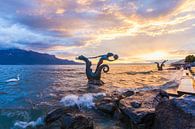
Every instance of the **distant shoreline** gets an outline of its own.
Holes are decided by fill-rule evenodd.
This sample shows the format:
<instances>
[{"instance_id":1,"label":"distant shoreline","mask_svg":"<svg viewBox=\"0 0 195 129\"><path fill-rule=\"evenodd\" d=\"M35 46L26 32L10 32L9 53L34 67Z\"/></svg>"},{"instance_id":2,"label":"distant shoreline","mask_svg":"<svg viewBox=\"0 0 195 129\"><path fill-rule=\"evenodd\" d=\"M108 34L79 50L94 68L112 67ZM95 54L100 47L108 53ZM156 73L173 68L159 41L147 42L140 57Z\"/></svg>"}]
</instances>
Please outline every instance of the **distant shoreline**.
<instances>
[{"instance_id":1,"label":"distant shoreline","mask_svg":"<svg viewBox=\"0 0 195 129\"><path fill-rule=\"evenodd\" d=\"M1 65L14 65L12 66L17 65L36 65L34 66L39 65L86 65L83 63L77 63L75 64L0 64ZM153 63L117 63L109 64L108 62L108 65L153 65ZM91 64L94 65L98 65L96 64Z\"/></svg>"}]
</instances>

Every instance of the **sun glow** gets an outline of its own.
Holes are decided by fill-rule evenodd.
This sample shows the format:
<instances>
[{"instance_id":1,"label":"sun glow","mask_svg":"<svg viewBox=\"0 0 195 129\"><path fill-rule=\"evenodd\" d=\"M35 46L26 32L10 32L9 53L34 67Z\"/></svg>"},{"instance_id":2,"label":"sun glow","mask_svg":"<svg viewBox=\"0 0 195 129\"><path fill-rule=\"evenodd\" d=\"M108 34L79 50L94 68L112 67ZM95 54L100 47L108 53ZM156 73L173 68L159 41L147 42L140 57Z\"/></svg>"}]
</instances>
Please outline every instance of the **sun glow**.
<instances>
[{"instance_id":1,"label":"sun glow","mask_svg":"<svg viewBox=\"0 0 195 129\"><path fill-rule=\"evenodd\" d=\"M141 56L142 59L147 60L161 60L167 58L168 54L165 52L161 51L157 51L155 52L142 55Z\"/></svg>"}]
</instances>

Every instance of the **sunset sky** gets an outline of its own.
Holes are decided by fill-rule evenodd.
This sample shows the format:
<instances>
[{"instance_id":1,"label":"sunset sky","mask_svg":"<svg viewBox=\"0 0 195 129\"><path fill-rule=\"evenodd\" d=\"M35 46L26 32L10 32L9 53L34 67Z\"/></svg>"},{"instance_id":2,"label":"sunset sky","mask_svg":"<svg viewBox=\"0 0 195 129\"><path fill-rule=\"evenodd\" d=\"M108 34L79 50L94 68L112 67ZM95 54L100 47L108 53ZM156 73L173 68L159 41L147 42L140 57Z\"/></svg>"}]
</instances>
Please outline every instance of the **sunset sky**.
<instances>
[{"instance_id":1,"label":"sunset sky","mask_svg":"<svg viewBox=\"0 0 195 129\"><path fill-rule=\"evenodd\" d=\"M23 49L32 50L54 54L59 58L75 59L75 56L81 55L92 56L102 54L109 52L117 53L120 57L119 62L127 63L136 62L144 62L161 59L180 59L189 54L195 54L195 0L0 0L0 48L10 48L14 47Z\"/></svg>"}]
</instances>

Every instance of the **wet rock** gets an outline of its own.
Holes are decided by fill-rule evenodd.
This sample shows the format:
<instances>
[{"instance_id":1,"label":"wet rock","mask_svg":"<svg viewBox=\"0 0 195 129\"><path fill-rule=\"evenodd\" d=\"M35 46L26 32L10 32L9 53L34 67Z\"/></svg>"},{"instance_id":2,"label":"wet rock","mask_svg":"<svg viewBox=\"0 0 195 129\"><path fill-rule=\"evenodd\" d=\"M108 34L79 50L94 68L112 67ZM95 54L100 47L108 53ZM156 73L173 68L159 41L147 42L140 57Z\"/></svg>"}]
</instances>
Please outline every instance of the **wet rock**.
<instances>
[{"instance_id":1,"label":"wet rock","mask_svg":"<svg viewBox=\"0 0 195 129\"><path fill-rule=\"evenodd\" d=\"M102 102L97 104L96 105L97 109L105 113L107 113L113 115L116 109L116 104L112 102L106 103L107 102Z\"/></svg>"},{"instance_id":2,"label":"wet rock","mask_svg":"<svg viewBox=\"0 0 195 129\"><path fill-rule=\"evenodd\" d=\"M70 129L93 129L94 128L93 124L94 126L93 120L90 118L83 115L76 115L74 118L74 120L70 127Z\"/></svg>"},{"instance_id":3,"label":"wet rock","mask_svg":"<svg viewBox=\"0 0 195 129\"><path fill-rule=\"evenodd\" d=\"M121 111L127 119L126 121L128 121L133 124L134 124L138 127L140 127L140 126L145 129L149 129L152 125L155 117L155 107L162 101L166 100L168 96L164 95L167 93L161 90L153 90L151 91L139 92L135 94L132 96L120 100L119 107Z\"/></svg>"},{"instance_id":4,"label":"wet rock","mask_svg":"<svg viewBox=\"0 0 195 129\"><path fill-rule=\"evenodd\" d=\"M171 100L164 101L158 104L158 105L156 108L156 114L155 123L153 129L195 129L195 96L183 96L183 97L171 99Z\"/></svg>"},{"instance_id":5,"label":"wet rock","mask_svg":"<svg viewBox=\"0 0 195 129\"><path fill-rule=\"evenodd\" d=\"M132 91L118 92L120 91L115 91L111 92L112 93L106 95L104 98L100 99L94 103L96 103L96 108L100 111L111 115L112 116L116 117L114 118L119 118L120 114L121 116L120 112L121 113L119 109L118 110L120 100L128 96L130 96L134 94L134 92Z\"/></svg>"},{"instance_id":6,"label":"wet rock","mask_svg":"<svg viewBox=\"0 0 195 129\"><path fill-rule=\"evenodd\" d=\"M117 108L114 113L114 117L113 115L114 119L118 120L122 120L123 119L123 115L120 110L120 109Z\"/></svg>"},{"instance_id":7,"label":"wet rock","mask_svg":"<svg viewBox=\"0 0 195 129\"><path fill-rule=\"evenodd\" d=\"M133 101L132 103L131 101L131 105L133 108L137 108L141 107L141 102Z\"/></svg>"},{"instance_id":8,"label":"wet rock","mask_svg":"<svg viewBox=\"0 0 195 129\"><path fill-rule=\"evenodd\" d=\"M114 99L109 96L107 96L102 99L98 101L97 101L95 105L98 110L104 112L105 113L109 113L107 114L113 115L117 107L117 106L114 100L112 100Z\"/></svg>"},{"instance_id":9,"label":"wet rock","mask_svg":"<svg viewBox=\"0 0 195 129\"><path fill-rule=\"evenodd\" d=\"M48 124L53 122L57 120L62 116L65 114L65 109L63 108L59 108L54 110L50 112L49 112L45 118L45 122Z\"/></svg>"},{"instance_id":10,"label":"wet rock","mask_svg":"<svg viewBox=\"0 0 195 129\"><path fill-rule=\"evenodd\" d=\"M127 97L134 95L134 91L128 90L126 91L121 92L117 91L114 91L109 95L113 98L118 98L116 99L120 100Z\"/></svg>"},{"instance_id":11,"label":"wet rock","mask_svg":"<svg viewBox=\"0 0 195 129\"><path fill-rule=\"evenodd\" d=\"M49 113L48 114L45 118L45 122L46 124L44 128L42 129L93 129L93 124L94 126L92 118L85 116L81 114L75 113L77 114L73 113L67 113L71 111L69 111L63 108L58 108L60 109L57 109Z\"/></svg>"},{"instance_id":12,"label":"wet rock","mask_svg":"<svg viewBox=\"0 0 195 129\"><path fill-rule=\"evenodd\" d=\"M134 91L129 90L127 91L121 93L123 94L121 94L124 98L127 97L134 95Z\"/></svg>"}]
</instances>

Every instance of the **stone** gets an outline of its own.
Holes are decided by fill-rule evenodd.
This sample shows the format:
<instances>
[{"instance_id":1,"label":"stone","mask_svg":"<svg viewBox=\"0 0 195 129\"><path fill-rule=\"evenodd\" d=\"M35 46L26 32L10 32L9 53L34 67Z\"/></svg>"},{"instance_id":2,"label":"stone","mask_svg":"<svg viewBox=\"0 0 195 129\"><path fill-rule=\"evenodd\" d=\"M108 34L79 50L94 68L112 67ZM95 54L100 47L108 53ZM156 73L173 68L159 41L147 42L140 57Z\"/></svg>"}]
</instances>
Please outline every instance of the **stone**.
<instances>
[{"instance_id":1,"label":"stone","mask_svg":"<svg viewBox=\"0 0 195 129\"><path fill-rule=\"evenodd\" d=\"M96 104L96 108L100 111L104 112L105 113L109 113L107 114L113 115L117 107L115 103L111 101L110 102L106 101L102 100L104 101L101 101L97 103Z\"/></svg>"},{"instance_id":2,"label":"stone","mask_svg":"<svg viewBox=\"0 0 195 129\"><path fill-rule=\"evenodd\" d=\"M60 108L53 110L47 114L47 116L45 118L45 123L47 123L48 124L53 122L57 120L63 115L65 114L65 109L63 108Z\"/></svg>"},{"instance_id":3,"label":"stone","mask_svg":"<svg viewBox=\"0 0 195 129\"><path fill-rule=\"evenodd\" d=\"M154 121L155 115L155 107L162 101L166 100L168 96L165 94L167 93L161 90L153 90L151 91L146 91L138 92L132 96L124 98L125 99L120 100L119 107L119 108L124 115L127 119L126 121L130 121L128 122L135 124L138 128L139 126L143 127L143 125L145 129L151 127Z\"/></svg>"},{"instance_id":4,"label":"stone","mask_svg":"<svg viewBox=\"0 0 195 129\"><path fill-rule=\"evenodd\" d=\"M141 107L141 102L133 101L132 103L131 101L131 105L133 108L137 108Z\"/></svg>"},{"instance_id":5,"label":"stone","mask_svg":"<svg viewBox=\"0 0 195 129\"><path fill-rule=\"evenodd\" d=\"M83 114L75 113L70 112L70 110L66 110L65 108L58 108L58 109L51 111L53 112L48 113L46 117L45 118L45 126L41 129L93 129L94 127L93 119L90 117L84 116Z\"/></svg>"},{"instance_id":6,"label":"stone","mask_svg":"<svg viewBox=\"0 0 195 129\"><path fill-rule=\"evenodd\" d=\"M127 97L134 95L134 91L129 90L127 91L121 93L123 94L121 94L124 98Z\"/></svg>"},{"instance_id":7,"label":"stone","mask_svg":"<svg viewBox=\"0 0 195 129\"><path fill-rule=\"evenodd\" d=\"M119 101L125 97L130 96L134 94L134 92L129 90L129 91L122 92L116 91L114 91L109 94L103 98L98 100L97 102L96 100L96 108L100 111L111 115L112 116L116 117L114 118L119 118L121 114L120 110L118 109L119 105Z\"/></svg>"},{"instance_id":8,"label":"stone","mask_svg":"<svg viewBox=\"0 0 195 129\"><path fill-rule=\"evenodd\" d=\"M134 91L128 90L126 91L121 92L117 91L113 91L110 96L113 98L118 98L119 100L130 96L134 95Z\"/></svg>"},{"instance_id":9,"label":"stone","mask_svg":"<svg viewBox=\"0 0 195 129\"><path fill-rule=\"evenodd\" d=\"M93 120L89 117L87 117L83 115L76 115L73 122L70 127L70 129L94 129L94 125Z\"/></svg>"},{"instance_id":10,"label":"stone","mask_svg":"<svg viewBox=\"0 0 195 129\"><path fill-rule=\"evenodd\" d=\"M164 101L160 103L156 106L156 110L155 115L156 113L155 122L153 128L154 129L195 129L195 96L188 95L190 96L183 96L178 98L174 98L170 100Z\"/></svg>"},{"instance_id":11,"label":"stone","mask_svg":"<svg viewBox=\"0 0 195 129\"><path fill-rule=\"evenodd\" d=\"M120 110L120 109L117 108L114 113L114 116L113 114L114 119L118 120L122 120L123 118L123 116Z\"/></svg>"}]
</instances>

